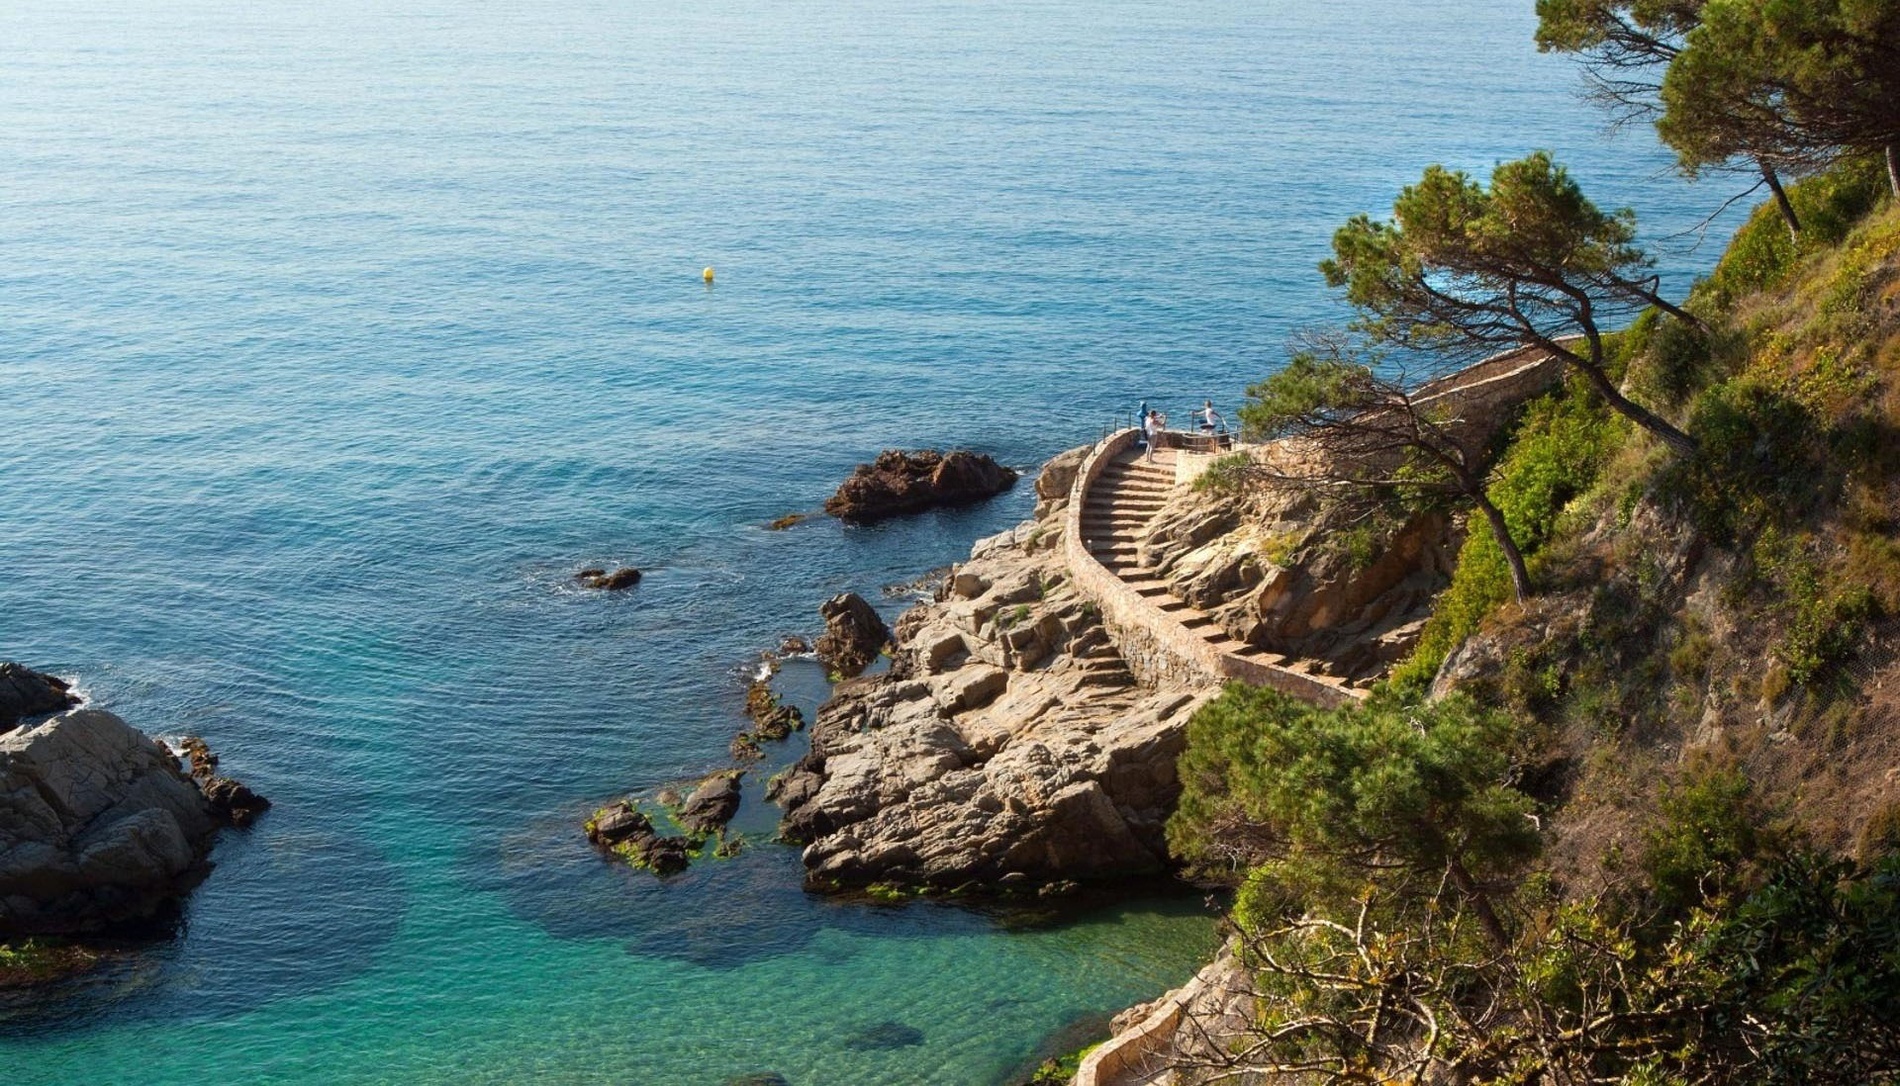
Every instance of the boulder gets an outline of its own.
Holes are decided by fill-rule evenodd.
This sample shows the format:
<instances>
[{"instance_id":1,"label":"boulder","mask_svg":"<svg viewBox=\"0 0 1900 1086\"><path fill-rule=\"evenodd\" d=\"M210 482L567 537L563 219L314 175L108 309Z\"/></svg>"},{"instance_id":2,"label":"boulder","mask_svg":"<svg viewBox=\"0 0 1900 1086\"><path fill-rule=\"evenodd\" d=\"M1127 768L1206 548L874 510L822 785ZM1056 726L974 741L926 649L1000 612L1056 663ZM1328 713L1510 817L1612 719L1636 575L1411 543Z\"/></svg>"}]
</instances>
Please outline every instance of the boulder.
<instances>
[{"instance_id":1,"label":"boulder","mask_svg":"<svg viewBox=\"0 0 1900 1086\"><path fill-rule=\"evenodd\" d=\"M221 776L213 776L201 782L201 790L214 812L234 826L241 828L249 825L260 814L271 807L270 801L235 779Z\"/></svg>"},{"instance_id":2,"label":"boulder","mask_svg":"<svg viewBox=\"0 0 1900 1086\"><path fill-rule=\"evenodd\" d=\"M13 728L23 718L61 711L79 705L79 698L71 693L69 683L54 676L33 670L14 662L0 662L0 733Z\"/></svg>"},{"instance_id":3,"label":"boulder","mask_svg":"<svg viewBox=\"0 0 1900 1086\"><path fill-rule=\"evenodd\" d=\"M912 453L887 449L870 464L859 465L825 504L825 512L847 522L866 523L934 508L972 504L1009 489L1019 474L986 455L958 450L945 454L930 449Z\"/></svg>"},{"instance_id":4,"label":"boulder","mask_svg":"<svg viewBox=\"0 0 1900 1086\"><path fill-rule=\"evenodd\" d=\"M693 843L683 836L661 837L649 817L628 801L622 800L596 811L584 826L590 841L636 866L647 868L660 875L671 875L689 867Z\"/></svg>"},{"instance_id":5,"label":"boulder","mask_svg":"<svg viewBox=\"0 0 1900 1086\"><path fill-rule=\"evenodd\" d=\"M707 835L717 832L735 815L740 804L739 772L727 771L708 777L689 795L679 809L679 822L689 832L698 835Z\"/></svg>"},{"instance_id":6,"label":"boulder","mask_svg":"<svg viewBox=\"0 0 1900 1086\"><path fill-rule=\"evenodd\" d=\"M654 829L649 817L624 800L597 812L587 823L586 830L590 840L597 844L609 847L637 838L654 836Z\"/></svg>"},{"instance_id":7,"label":"boulder","mask_svg":"<svg viewBox=\"0 0 1900 1086\"><path fill-rule=\"evenodd\" d=\"M1036 516L1041 518L1065 505L1080 467L1091 450L1091 446L1082 446L1057 455L1043 466L1034 484L1037 499Z\"/></svg>"},{"instance_id":8,"label":"boulder","mask_svg":"<svg viewBox=\"0 0 1900 1086\"><path fill-rule=\"evenodd\" d=\"M820 661L830 670L845 678L855 677L863 672L892 641L889 628L871 605L856 593L845 593L826 601L819 609L828 626L817 642L815 650Z\"/></svg>"},{"instance_id":9,"label":"boulder","mask_svg":"<svg viewBox=\"0 0 1900 1086\"><path fill-rule=\"evenodd\" d=\"M643 575L641 570L633 567L621 567L610 571L602 568L591 568L582 570L575 575L576 584L586 588L610 591L617 591L630 588L640 583Z\"/></svg>"},{"instance_id":10,"label":"boulder","mask_svg":"<svg viewBox=\"0 0 1900 1086\"><path fill-rule=\"evenodd\" d=\"M109 712L78 709L0 738L0 938L39 933L86 934L149 918L200 881L209 868L204 860L220 817L168 749Z\"/></svg>"}]
</instances>

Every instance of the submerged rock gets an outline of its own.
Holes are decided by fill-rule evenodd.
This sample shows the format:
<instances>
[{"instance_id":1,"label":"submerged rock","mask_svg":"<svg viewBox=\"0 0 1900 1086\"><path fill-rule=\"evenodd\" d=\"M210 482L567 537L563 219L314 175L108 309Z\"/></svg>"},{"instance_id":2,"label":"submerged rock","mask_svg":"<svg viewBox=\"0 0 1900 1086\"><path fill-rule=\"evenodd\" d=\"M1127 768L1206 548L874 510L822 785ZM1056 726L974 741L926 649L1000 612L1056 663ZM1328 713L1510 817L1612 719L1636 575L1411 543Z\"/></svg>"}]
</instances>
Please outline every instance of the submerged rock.
<instances>
[{"instance_id":1,"label":"submerged rock","mask_svg":"<svg viewBox=\"0 0 1900 1086\"><path fill-rule=\"evenodd\" d=\"M865 523L933 508L971 504L1007 490L1018 479L1018 473L986 455L959 450L944 454L931 449L912 453L886 449L873 463L860 465L825 504L825 512L848 522Z\"/></svg>"},{"instance_id":2,"label":"submerged rock","mask_svg":"<svg viewBox=\"0 0 1900 1086\"><path fill-rule=\"evenodd\" d=\"M863 672L891 642L891 632L881 617L869 603L855 593L845 593L826 601L819 609L827 624L826 632L818 639L815 649L818 658L828 669L845 678L855 677Z\"/></svg>"},{"instance_id":3,"label":"submerged rock","mask_svg":"<svg viewBox=\"0 0 1900 1086\"><path fill-rule=\"evenodd\" d=\"M69 684L62 679L9 661L0 663L0 733L13 728L23 718L61 711L78 705L80 699L71 692Z\"/></svg>"},{"instance_id":4,"label":"submerged rock","mask_svg":"<svg viewBox=\"0 0 1900 1086\"><path fill-rule=\"evenodd\" d=\"M584 588L612 591L624 590L640 583L643 575L641 570L633 567L621 567L611 571L600 568L591 568L582 570L575 575L575 582Z\"/></svg>"},{"instance_id":5,"label":"submerged rock","mask_svg":"<svg viewBox=\"0 0 1900 1086\"><path fill-rule=\"evenodd\" d=\"M922 1030L895 1020L880 1023L860 1029L847 1037L843 1043L845 1048L858 1051L888 1050L922 1045L926 1039Z\"/></svg>"},{"instance_id":6,"label":"submerged rock","mask_svg":"<svg viewBox=\"0 0 1900 1086\"><path fill-rule=\"evenodd\" d=\"M0 737L0 937L35 933L84 934L147 918L200 882L208 868L204 861L220 817L168 748L107 711L79 710L61 714L37 726Z\"/></svg>"},{"instance_id":7,"label":"submerged rock","mask_svg":"<svg viewBox=\"0 0 1900 1086\"><path fill-rule=\"evenodd\" d=\"M726 1086L790 1086L789 1080L783 1075L775 1072L764 1072L744 1075L728 1080Z\"/></svg>"}]
</instances>

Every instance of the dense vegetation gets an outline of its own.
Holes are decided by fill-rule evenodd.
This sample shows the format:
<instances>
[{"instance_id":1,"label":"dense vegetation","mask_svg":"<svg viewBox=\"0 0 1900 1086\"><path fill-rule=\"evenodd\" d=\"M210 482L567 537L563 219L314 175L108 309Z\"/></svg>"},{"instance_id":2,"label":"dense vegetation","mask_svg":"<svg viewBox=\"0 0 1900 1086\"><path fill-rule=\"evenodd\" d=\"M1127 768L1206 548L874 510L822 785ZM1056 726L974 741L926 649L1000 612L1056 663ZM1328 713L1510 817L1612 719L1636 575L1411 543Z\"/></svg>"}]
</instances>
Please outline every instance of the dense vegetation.
<instances>
[{"instance_id":1,"label":"dense vegetation","mask_svg":"<svg viewBox=\"0 0 1900 1086\"><path fill-rule=\"evenodd\" d=\"M1477 485L1439 486L1435 499L1462 503L1475 523L1415 652L1366 705L1323 711L1260 689L1233 687L1193 718L1170 844L1199 877L1234 885L1239 956L1255 981L1252 1031L1188 1059L1202 1081L1612 1083L1858 1083L1900 1081L1900 799L1888 774L1900 756L1900 655L1888 643L1900 626L1900 222L1881 117L1900 14L1883 2L1543 0L1540 44L1590 57L1600 93L1631 115L1658 119L1689 170L1741 160L1776 188L1686 300L1649 299L1625 216L1599 213L1546 157L1503 165L1488 186L1436 169L1401 196L1391 224L1360 217L1342 229L1325 273L1360 311L1349 348L1314 354L1252 391L1254 429L1354 449L1369 412L1434 441L1452 422L1394 393L1382 347L1459 364L1507 336L1566 351L1571 375L1482 448L1455 441ZM1417 485L1455 473L1427 442L1388 444L1377 472L1332 473L1395 503L1433 499Z\"/></svg>"}]
</instances>

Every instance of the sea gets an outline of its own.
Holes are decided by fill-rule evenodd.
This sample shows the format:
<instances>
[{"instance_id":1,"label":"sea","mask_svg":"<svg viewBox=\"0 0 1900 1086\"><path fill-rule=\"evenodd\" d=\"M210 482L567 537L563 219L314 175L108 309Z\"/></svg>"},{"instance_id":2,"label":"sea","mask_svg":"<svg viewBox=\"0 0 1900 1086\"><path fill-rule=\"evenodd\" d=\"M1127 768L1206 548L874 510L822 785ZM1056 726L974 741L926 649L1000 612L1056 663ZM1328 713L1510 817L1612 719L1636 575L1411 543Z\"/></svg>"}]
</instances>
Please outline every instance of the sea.
<instances>
[{"instance_id":1,"label":"sea","mask_svg":"<svg viewBox=\"0 0 1900 1086\"><path fill-rule=\"evenodd\" d=\"M1150 886L1049 909L843 902L804 893L796 849L774 843L761 777L797 754L795 739L745 782L744 853L665 880L602 860L578 825L601 803L723 768L762 649L818 630L821 600L856 590L894 618L937 571L1030 512L1029 481L985 505L856 528L818 516L782 532L767 522L816 508L852 467L888 447L971 447L1023 470L1098 436L1143 400L1180 414L1209 398L1229 416L1300 332L1350 319L1315 269L1349 215L1380 212L1430 162L1478 172L1537 148L1553 150L1604 207L1635 207L1667 290L1682 291L1720 247L1696 229L1729 191L1680 181L1647 131L1608 132L1568 61L1535 52L1531 0L33 0L4 0L0 24L0 655L75 679L88 699L156 735L200 734L275 807L251 829L225 833L173 933L77 983L0 1001L0 1080L11 1086L320 1083L713 1085L773 1073L794 1086L996 1086L1190 976L1218 939L1204 895ZM577 591L575 570L627 563L648 572L628 593ZM808 715L827 694L818 666L793 659L777 681Z\"/></svg>"}]
</instances>

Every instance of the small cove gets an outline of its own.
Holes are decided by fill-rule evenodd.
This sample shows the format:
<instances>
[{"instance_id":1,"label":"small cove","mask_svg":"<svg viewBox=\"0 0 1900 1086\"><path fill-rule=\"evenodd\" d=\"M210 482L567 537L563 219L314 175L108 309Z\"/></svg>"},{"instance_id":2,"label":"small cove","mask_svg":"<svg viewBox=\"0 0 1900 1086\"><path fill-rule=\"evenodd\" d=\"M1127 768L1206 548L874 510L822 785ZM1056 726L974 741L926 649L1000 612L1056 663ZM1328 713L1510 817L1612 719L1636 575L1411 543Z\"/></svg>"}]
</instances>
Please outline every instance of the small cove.
<instances>
[{"instance_id":1,"label":"small cove","mask_svg":"<svg viewBox=\"0 0 1900 1086\"><path fill-rule=\"evenodd\" d=\"M1001 4L341 4L306 10L188 0L83 7L28 0L0 12L0 468L10 506L0 522L0 654L77 677L97 701L152 733L198 732L277 806L252 832L226 836L176 938L68 998L0 1011L0 1064L9 1083L706 1083L771 1070L804 1084L998 1084L1052 1033L1179 984L1214 939L1198 894L1129 895L1046 925L945 905L872 906L808 897L750 777L741 822L755 847L668 884L600 862L576 827L594 804L721 766L760 650L815 628L821 599L855 589L894 616L904 600L884 595L1028 514L1027 484L987 505L855 529L819 518L773 533L767 521L816 506L852 465L886 446L973 445L1027 471L1136 401L1231 404L1298 328L1338 316L1312 265L1348 213L1379 209L1430 160L1478 170L1537 146L1555 149L1604 204L1636 204L1651 238L1688 228L1717 196L1676 183L1647 139L1601 140L1566 65L1533 52L1529 3ZM651 571L624 595L573 591L572 571L617 562ZM809 714L825 690L815 665L792 660L781 686ZM1681 284L1705 259L1671 248L1659 270Z\"/></svg>"}]
</instances>

